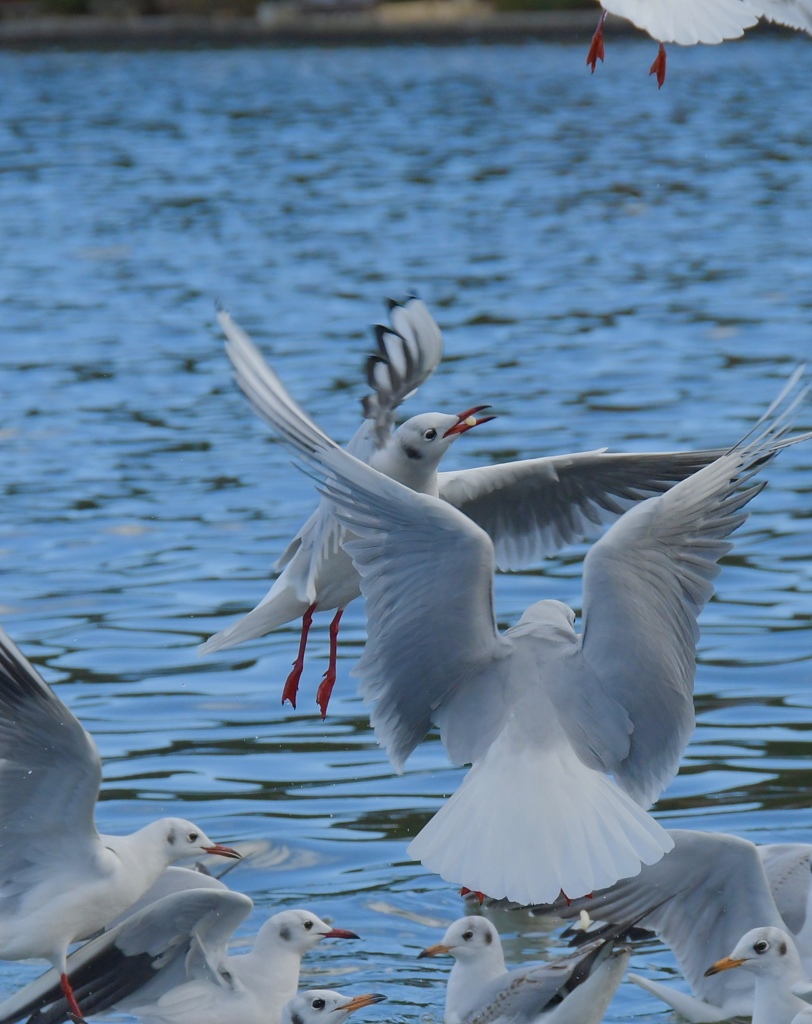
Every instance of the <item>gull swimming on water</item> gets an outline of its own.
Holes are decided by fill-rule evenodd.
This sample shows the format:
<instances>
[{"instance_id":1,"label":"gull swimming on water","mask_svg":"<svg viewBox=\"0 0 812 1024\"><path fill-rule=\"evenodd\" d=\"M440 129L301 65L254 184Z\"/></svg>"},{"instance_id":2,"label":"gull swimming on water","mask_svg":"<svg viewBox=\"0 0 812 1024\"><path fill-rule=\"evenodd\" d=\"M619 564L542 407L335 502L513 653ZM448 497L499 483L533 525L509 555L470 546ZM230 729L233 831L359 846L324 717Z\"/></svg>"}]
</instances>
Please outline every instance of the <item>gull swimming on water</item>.
<instances>
[{"instance_id":1,"label":"gull swimming on water","mask_svg":"<svg viewBox=\"0 0 812 1024\"><path fill-rule=\"evenodd\" d=\"M623 977L630 955L628 947L613 952L613 939L593 942L575 954L507 971L499 935L491 922L482 917L470 916L456 921L448 928L441 942L422 950L420 957L451 955L455 960L448 982L443 1024L531 1024L537 1020L548 1024L599 1024Z\"/></svg>"},{"instance_id":2,"label":"gull swimming on water","mask_svg":"<svg viewBox=\"0 0 812 1024\"><path fill-rule=\"evenodd\" d=\"M458 508L491 536L499 569L517 569L540 560L620 514L633 503L664 490L713 460L721 452L611 453L601 450L525 460L459 471L437 472L442 458L456 437L491 418L475 416L487 406L477 406L455 416L439 413L420 414L394 430L394 414L399 405L436 368L442 349L440 330L423 303L413 297L402 305L391 304L391 327L377 327L380 354L369 358L368 377L373 393L364 400L365 419L346 451L415 491L439 497ZM200 649L205 654L258 636L301 616L304 625L298 654L282 695L295 706L307 637L314 611L338 608L330 628L330 660L316 699L324 716L335 679L338 628L343 608L360 594L360 579L342 545L347 531L334 518L331 503L323 500L276 564L281 573L262 602L237 623L211 637ZM242 329L223 310L218 314L230 357L265 366L261 355ZM287 394L276 377L277 391Z\"/></svg>"},{"instance_id":3,"label":"gull swimming on water","mask_svg":"<svg viewBox=\"0 0 812 1024\"><path fill-rule=\"evenodd\" d=\"M575 897L605 887L658 860L674 842L645 810L673 777L694 726L693 687L699 614L712 593L718 560L730 550L729 535L747 518L741 509L764 487L752 475L784 447L804 438L785 438L793 414L806 394L799 368L748 438L694 475L626 512L590 550L584 564L583 632L574 632L575 613L559 601L541 601L528 608L517 625L503 634L497 629L493 605L494 545L487 533L448 503L404 487L339 448L302 412L246 339L229 347L238 383L257 411L272 423L336 506L335 514L353 536L344 545L362 579L369 637L356 669L363 698L373 706L369 720L397 772L434 723L452 762L473 765L459 789L411 843L409 853L449 882L522 904L553 901L561 891Z\"/></svg>"},{"instance_id":4,"label":"gull swimming on water","mask_svg":"<svg viewBox=\"0 0 812 1024\"><path fill-rule=\"evenodd\" d=\"M87 1017L112 1009L164 1024L280 1024L283 1005L296 994L302 957L325 938L359 938L354 932L331 927L310 911L294 909L274 914L260 928L250 952L235 956L228 953L228 943L254 907L251 899L210 878L205 887L180 889L151 902L69 955L68 968ZM58 1024L67 1020L70 1008L60 992L57 976L50 970L0 1005L0 1023L8 1024L32 1014L31 1024Z\"/></svg>"},{"instance_id":5,"label":"gull swimming on water","mask_svg":"<svg viewBox=\"0 0 812 1024\"><path fill-rule=\"evenodd\" d=\"M785 931L773 926L753 928L743 936L729 955L718 960L709 967L705 974L712 976L724 971L739 969L748 971L754 978L754 999L752 1013L752 1024L792 1024L797 1014L804 1011L808 1004L793 993L792 986L804 982L800 959L792 939Z\"/></svg>"},{"instance_id":6,"label":"gull swimming on water","mask_svg":"<svg viewBox=\"0 0 812 1024\"><path fill-rule=\"evenodd\" d=\"M101 780L101 762L92 738L5 633L0 629L0 815L3 825L0 846L0 959L46 958L58 972L60 987L73 1014L82 1016L68 978L66 960L69 945L98 931L141 896L172 862L206 853L239 858L233 849L213 843L199 827L181 818L162 818L127 836L100 835L94 821Z\"/></svg>"},{"instance_id":7,"label":"gull swimming on water","mask_svg":"<svg viewBox=\"0 0 812 1024\"><path fill-rule=\"evenodd\" d=\"M368 993L353 997L348 997L342 993L331 990L312 989L301 992L288 1002L283 1009L281 1024L342 1024L353 1013L362 1008L386 1000L386 996L379 993Z\"/></svg>"},{"instance_id":8,"label":"gull swimming on water","mask_svg":"<svg viewBox=\"0 0 812 1024\"><path fill-rule=\"evenodd\" d=\"M736 836L720 833L676 829L668 831L675 847L657 863L643 868L637 877L624 879L588 899L556 902L553 906L534 908L534 914L572 918L587 910L593 919L615 923L633 919L642 927L652 929L673 952L692 994L632 973L629 979L659 998L691 1022L722 1021L734 1016L751 1016L753 1012L754 975L740 970L706 975L708 964L723 957L750 929L766 925L781 928L792 936L805 972L812 975L812 845L799 843L757 845Z\"/></svg>"}]
</instances>

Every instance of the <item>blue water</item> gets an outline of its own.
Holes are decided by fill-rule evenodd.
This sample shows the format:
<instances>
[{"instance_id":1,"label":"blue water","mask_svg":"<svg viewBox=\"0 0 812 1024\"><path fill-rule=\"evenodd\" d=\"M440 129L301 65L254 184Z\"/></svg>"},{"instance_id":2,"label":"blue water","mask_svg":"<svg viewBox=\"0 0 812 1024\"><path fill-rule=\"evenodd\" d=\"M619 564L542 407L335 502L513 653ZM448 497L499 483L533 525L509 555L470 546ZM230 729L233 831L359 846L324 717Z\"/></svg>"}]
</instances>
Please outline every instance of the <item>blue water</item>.
<instances>
[{"instance_id":1,"label":"blue water","mask_svg":"<svg viewBox=\"0 0 812 1024\"><path fill-rule=\"evenodd\" d=\"M297 473L233 387L213 312L218 297L252 333L295 395L333 436L344 442L358 423L362 360L386 296L418 291L444 327L448 358L405 412L491 402L500 418L456 444L449 463L457 466L602 446L636 450L727 444L743 433L798 361L812 354L810 224L812 201L812 114L807 93L812 52L807 39L770 38L672 53L664 90L645 77L654 46L613 40L594 78L585 72L583 48L557 45L113 54L0 54L0 457L0 620L93 734L106 763L99 827L127 832L166 812L188 815L219 840L258 839L271 849L228 876L258 904L246 939L271 910L302 904L363 935L363 942L320 947L306 961L305 980L389 993L390 1002L363 1012L368 1020L440 1020L448 965L414 959L462 909L455 891L406 858L405 844L461 779L434 738L421 745L399 779L376 746L350 672L365 637L361 602L344 615L339 683L325 724L311 703L326 663L326 621L314 630L299 711L279 707L280 691L298 642L296 626L202 661L195 645L245 612L265 593L271 563L314 504L312 483ZM697 684L698 731L656 813L670 825L726 829L759 841L810 838L812 444L783 452L723 568L716 598L703 615ZM497 580L498 620L511 624L529 602L549 595L580 605L580 547L537 570ZM522 915L499 917L512 963L538 958L549 939ZM664 1021L662 1006L625 982L607 1020ZM674 963L654 942L634 955L636 971L658 977ZM40 971L38 964L0 964L0 987L7 993ZM812 429L809 403L797 426Z\"/></svg>"}]
</instances>

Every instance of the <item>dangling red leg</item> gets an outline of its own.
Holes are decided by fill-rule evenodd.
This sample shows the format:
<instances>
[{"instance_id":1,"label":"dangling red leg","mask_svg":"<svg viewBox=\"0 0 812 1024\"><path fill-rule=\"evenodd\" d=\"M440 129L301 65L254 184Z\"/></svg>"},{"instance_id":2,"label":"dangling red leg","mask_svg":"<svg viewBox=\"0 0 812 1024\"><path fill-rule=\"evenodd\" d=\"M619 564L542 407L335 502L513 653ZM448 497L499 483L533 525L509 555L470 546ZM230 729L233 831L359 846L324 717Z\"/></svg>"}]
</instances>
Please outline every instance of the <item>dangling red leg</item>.
<instances>
[{"instance_id":1,"label":"dangling red leg","mask_svg":"<svg viewBox=\"0 0 812 1024\"><path fill-rule=\"evenodd\" d=\"M658 83L658 88L662 88L666 77L666 51L663 43L660 43L657 57L651 66L649 74L656 74L656 78Z\"/></svg>"},{"instance_id":2,"label":"dangling red leg","mask_svg":"<svg viewBox=\"0 0 812 1024\"><path fill-rule=\"evenodd\" d=\"M304 665L304 657L307 640L316 604L312 604L305 613L302 620L302 629L299 648L297 657L293 664L293 668L284 685L281 704L284 704L287 699L295 710L296 700L300 679Z\"/></svg>"},{"instance_id":3,"label":"dangling red leg","mask_svg":"<svg viewBox=\"0 0 812 1024\"><path fill-rule=\"evenodd\" d=\"M344 610L339 608L331 623L329 629L330 644L328 668L317 690L316 701L320 709L322 719L326 718L327 708L336 679L337 665L337 648L339 625Z\"/></svg>"},{"instance_id":4,"label":"dangling red leg","mask_svg":"<svg viewBox=\"0 0 812 1024\"><path fill-rule=\"evenodd\" d=\"M66 973L60 973L60 983L62 992L67 1001L71 1013L75 1014L77 1017L82 1018L83 1016L75 997L67 975Z\"/></svg>"},{"instance_id":5,"label":"dangling red leg","mask_svg":"<svg viewBox=\"0 0 812 1024\"><path fill-rule=\"evenodd\" d=\"M593 36L587 56L586 63L590 67L593 75L599 58L604 63L605 52L603 38L603 29L607 13L604 9L601 15L598 26Z\"/></svg>"},{"instance_id":6,"label":"dangling red leg","mask_svg":"<svg viewBox=\"0 0 812 1024\"><path fill-rule=\"evenodd\" d=\"M484 893L480 891L471 889L464 886L460 890L460 896L464 898L470 895L474 896L481 906L486 898Z\"/></svg>"}]
</instances>

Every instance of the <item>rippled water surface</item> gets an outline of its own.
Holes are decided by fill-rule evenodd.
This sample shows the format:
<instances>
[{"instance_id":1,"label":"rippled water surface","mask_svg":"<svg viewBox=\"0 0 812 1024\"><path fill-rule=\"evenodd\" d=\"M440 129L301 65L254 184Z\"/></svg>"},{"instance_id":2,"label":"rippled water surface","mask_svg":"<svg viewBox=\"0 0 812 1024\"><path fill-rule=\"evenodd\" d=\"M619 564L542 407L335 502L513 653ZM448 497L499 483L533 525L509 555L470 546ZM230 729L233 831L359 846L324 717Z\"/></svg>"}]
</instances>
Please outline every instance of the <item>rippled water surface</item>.
<instances>
[{"instance_id":1,"label":"rippled water surface","mask_svg":"<svg viewBox=\"0 0 812 1024\"><path fill-rule=\"evenodd\" d=\"M462 778L434 738L421 745L399 778L376 746L350 672L364 640L361 602L345 614L339 683L325 724L312 703L326 656L326 621L314 631L299 711L279 706L280 691L298 642L295 627L201 661L195 645L248 609L265 593L271 563L314 503L312 483L297 473L233 387L214 318L214 299L223 300L269 354L292 392L335 438L346 441L358 422L362 358L386 296L418 291L446 331L447 359L405 412L491 402L500 418L456 444L449 461L458 466L607 445L633 450L726 444L741 435L797 361L812 355L809 222L812 203L812 114L807 93L812 52L807 39L770 38L671 54L668 81L660 94L646 76L654 46L614 41L594 78L585 73L583 49L557 45L121 54L0 55L0 309L0 554L2 622L95 737L106 764L99 825L107 831L131 830L166 812L190 816L221 842L252 837L272 844L270 854L238 867L229 878L257 902L247 938L271 909L304 904L363 935L363 942L319 949L306 960L306 979L387 992L391 1002L365 1012L367 1020L440 1020L448 965L413 959L462 908L455 891L406 858L405 844ZM716 598L703 615L697 686L699 729L656 813L670 825L726 829L759 841L809 839L812 445L783 452L723 568ZM580 607L581 547L533 571L497 580L498 616L507 625L533 600L555 596ZM537 958L546 942L523 916L500 917L511 962ZM663 1007L625 982L607 1019L663 1020ZM636 970L657 977L674 963L654 942L635 956ZM7 992L40 971L35 964L1 964L0 981ZM798 425L812 428L809 404Z\"/></svg>"}]
</instances>

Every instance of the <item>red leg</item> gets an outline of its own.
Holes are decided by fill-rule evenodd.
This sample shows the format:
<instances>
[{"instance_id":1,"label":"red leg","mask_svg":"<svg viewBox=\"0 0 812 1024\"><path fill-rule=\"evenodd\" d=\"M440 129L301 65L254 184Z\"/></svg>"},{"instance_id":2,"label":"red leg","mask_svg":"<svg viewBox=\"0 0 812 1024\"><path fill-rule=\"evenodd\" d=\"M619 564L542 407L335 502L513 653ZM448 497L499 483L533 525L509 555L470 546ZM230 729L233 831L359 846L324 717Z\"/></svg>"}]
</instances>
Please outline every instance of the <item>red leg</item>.
<instances>
[{"instance_id":1,"label":"red leg","mask_svg":"<svg viewBox=\"0 0 812 1024\"><path fill-rule=\"evenodd\" d=\"M605 54L603 38L603 28L607 13L604 9L601 15L598 26L593 36L587 57L586 64L591 67L592 73L594 73L598 59L604 61Z\"/></svg>"},{"instance_id":2,"label":"red leg","mask_svg":"<svg viewBox=\"0 0 812 1024\"><path fill-rule=\"evenodd\" d=\"M289 700L293 708L296 709L296 699L301 675L303 670L305 649L313 615L317 605L313 604L308 608L303 617L300 643L297 657L293 664L293 668L285 683L282 696L282 704Z\"/></svg>"},{"instance_id":3,"label":"red leg","mask_svg":"<svg viewBox=\"0 0 812 1024\"><path fill-rule=\"evenodd\" d=\"M327 708L336 679L337 648L339 625L344 610L339 608L331 623L329 629L330 645L328 669L317 690L316 701L321 711L322 720L326 717Z\"/></svg>"},{"instance_id":4,"label":"red leg","mask_svg":"<svg viewBox=\"0 0 812 1024\"><path fill-rule=\"evenodd\" d=\"M81 1019L82 1013L76 1000L66 972L60 975L60 983L62 992L68 1003L70 1012Z\"/></svg>"},{"instance_id":5,"label":"red leg","mask_svg":"<svg viewBox=\"0 0 812 1024\"><path fill-rule=\"evenodd\" d=\"M660 43L657 57L651 66L649 74L656 74L656 78L658 83L658 88L662 88L666 77L666 51L663 43Z\"/></svg>"},{"instance_id":6,"label":"red leg","mask_svg":"<svg viewBox=\"0 0 812 1024\"><path fill-rule=\"evenodd\" d=\"M486 898L484 893L476 890L472 890L464 886L460 890L460 896L464 898L471 894L477 901L481 906Z\"/></svg>"}]
</instances>

